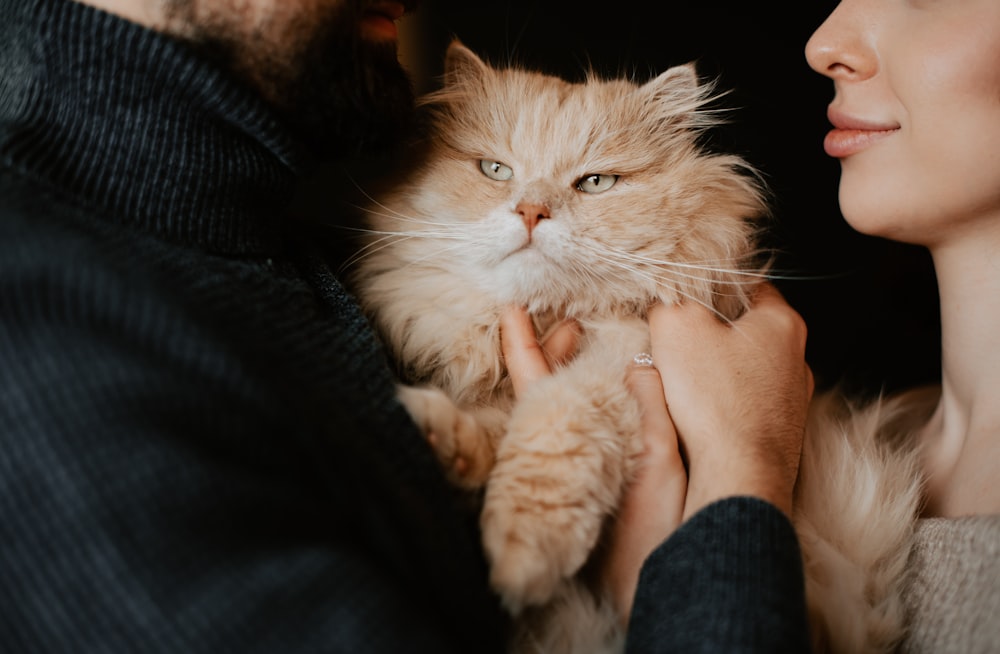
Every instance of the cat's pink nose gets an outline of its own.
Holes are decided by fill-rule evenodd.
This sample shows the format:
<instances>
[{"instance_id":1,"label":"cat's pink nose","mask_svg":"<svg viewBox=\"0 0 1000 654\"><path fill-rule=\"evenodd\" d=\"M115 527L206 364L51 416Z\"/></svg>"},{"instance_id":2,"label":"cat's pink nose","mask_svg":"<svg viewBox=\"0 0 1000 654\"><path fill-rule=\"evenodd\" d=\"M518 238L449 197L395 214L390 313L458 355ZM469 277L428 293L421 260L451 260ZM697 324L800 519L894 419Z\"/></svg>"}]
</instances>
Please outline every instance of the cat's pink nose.
<instances>
[{"instance_id":1,"label":"cat's pink nose","mask_svg":"<svg viewBox=\"0 0 1000 654\"><path fill-rule=\"evenodd\" d=\"M521 217L530 235L534 228L541 220L550 218L550 210L546 205L539 203L522 202L517 205L515 210Z\"/></svg>"}]
</instances>

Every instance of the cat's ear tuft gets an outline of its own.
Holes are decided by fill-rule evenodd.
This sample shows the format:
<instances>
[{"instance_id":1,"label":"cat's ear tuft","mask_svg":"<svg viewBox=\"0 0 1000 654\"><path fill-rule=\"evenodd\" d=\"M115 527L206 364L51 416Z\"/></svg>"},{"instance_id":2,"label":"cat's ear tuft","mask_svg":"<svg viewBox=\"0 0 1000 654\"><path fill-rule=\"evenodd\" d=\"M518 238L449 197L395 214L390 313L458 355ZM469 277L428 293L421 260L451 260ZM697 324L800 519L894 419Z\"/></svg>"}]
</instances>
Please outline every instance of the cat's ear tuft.
<instances>
[{"instance_id":1,"label":"cat's ear tuft","mask_svg":"<svg viewBox=\"0 0 1000 654\"><path fill-rule=\"evenodd\" d=\"M445 86L450 86L471 80L483 79L489 72L489 66L475 53L457 39L453 39L447 50L444 65L444 80Z\"/></svg>"},{"instance_id":2,"label":"cat's ear tuft","mask_svg":"<svg viewBox=\"0 0 1000 654\"><path fill-rule=\"evenodd\" d=\"M642 86L641 91L647 95L648 100L661 120L688 128L701 129L717 123L719 118L715 113L702 111L715 97L715 82L700 79L694 63L690 63L672 67Z\"/></svg>"},{"instance_id":3,"label":"cat's ear tuft","mask_svg":"<svg viewBox=\"0 0 1000 654\"><path fill-rule=\"evenodd\" d=\"M672 67L644 85L645 89L657 96L666 97L687 97L700 94L701 84L694 63L689 63Z\"/></svg>"}]
</instances>

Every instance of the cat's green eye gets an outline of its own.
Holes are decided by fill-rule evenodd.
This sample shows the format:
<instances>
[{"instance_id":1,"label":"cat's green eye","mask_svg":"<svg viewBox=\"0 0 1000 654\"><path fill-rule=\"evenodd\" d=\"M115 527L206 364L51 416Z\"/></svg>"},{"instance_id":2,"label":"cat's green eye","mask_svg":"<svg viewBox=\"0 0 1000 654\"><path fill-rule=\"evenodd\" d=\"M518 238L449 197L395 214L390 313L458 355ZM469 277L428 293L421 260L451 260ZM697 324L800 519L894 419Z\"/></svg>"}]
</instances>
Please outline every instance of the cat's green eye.
<instances>
[{"instance_id":1,"label":"cat's green eye","mask_svg":"<svg viewBox=\"0 0 1000 654\"><path fill-rule=\"evenodd\" d=\"M576 188L581 191L592 194L601 193L608 190L613 187L618 180L618 176L610 174L591 174L583 177L576 183Z\"/></svg>"},{"instance_id":2,"label":"cat's green eye","mask_svg":"<svg viewBox=\"0 0 1000 654\"><path fill-rule=\"evenodd\" d=\"M479 161L482 172L489 178L499 181L507 181L513 177L513 172L512 168L500 162L484 159Z\"/></svg>"}]
</instances>

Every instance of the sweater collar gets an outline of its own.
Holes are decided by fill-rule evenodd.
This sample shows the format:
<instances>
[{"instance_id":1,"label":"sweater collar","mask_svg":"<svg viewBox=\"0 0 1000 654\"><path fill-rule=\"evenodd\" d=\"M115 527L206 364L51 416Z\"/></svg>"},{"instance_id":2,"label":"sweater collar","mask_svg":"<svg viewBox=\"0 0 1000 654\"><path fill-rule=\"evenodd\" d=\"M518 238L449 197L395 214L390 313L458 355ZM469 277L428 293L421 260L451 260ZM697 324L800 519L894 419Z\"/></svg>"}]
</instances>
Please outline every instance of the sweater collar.
<instances>
[{"instance_id":1,"label":"sweater collar","mask_svg":"<svg viewBox=\"0 0 1000 654\"><path fill-rule=\"evenodd\" d=\"M278 215L290 198L303 153L258 96L175 40L99 10L67 0L0 0L4 22L0 29L0 160L4 165L56 187L76 201L118 223L130 225L166 239L222 253L267 253L281 224Z\"/></svg>"}]
</instances>

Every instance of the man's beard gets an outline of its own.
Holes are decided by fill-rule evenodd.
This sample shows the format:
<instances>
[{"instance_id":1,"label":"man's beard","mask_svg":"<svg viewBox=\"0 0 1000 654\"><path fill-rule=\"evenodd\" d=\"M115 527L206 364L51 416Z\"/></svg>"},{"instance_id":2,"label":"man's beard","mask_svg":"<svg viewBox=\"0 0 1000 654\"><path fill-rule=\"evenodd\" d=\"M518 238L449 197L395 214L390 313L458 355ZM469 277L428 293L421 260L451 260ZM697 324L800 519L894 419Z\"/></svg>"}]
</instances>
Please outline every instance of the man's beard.
<instances>
[{"instance_id":1,"label":"man's beard","mask_svg":"<svg viewBox=\"0 0 1000 654\"><path fill-rule=\"evenodd\" d=\"M170 29L259 91L314 156L325 159L381 150L398 142L411 123L414 99L411 83L398 61L395 42L370 42L361 38L360 22L363 0L341 0L319 12L287 10L280 23L251 27L241 24L239 15L223 10L204 15L193 8L197 0L172 0Z\"/></svg>"}]
</instances>

